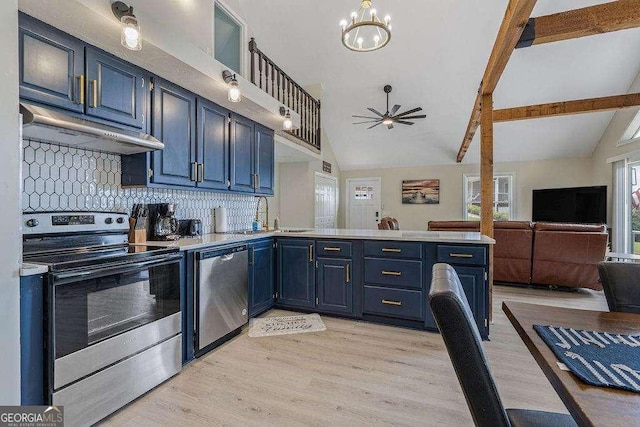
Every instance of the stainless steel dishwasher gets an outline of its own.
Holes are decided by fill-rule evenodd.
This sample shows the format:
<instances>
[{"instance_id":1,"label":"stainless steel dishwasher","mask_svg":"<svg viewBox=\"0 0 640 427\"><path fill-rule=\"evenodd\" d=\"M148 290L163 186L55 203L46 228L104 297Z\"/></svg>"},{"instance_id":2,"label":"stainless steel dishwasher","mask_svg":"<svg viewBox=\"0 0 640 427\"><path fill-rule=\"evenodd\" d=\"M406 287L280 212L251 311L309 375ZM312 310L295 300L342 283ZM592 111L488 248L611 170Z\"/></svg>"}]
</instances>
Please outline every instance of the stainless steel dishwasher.
<instances>
[{"instance_id":1,"label":"stainless steel dishwasher","mask_svg":"<svg viewBox=\"0 0 640 427\"><path fill-rule=\"evenodd\" d=\"M233 332L239 333L239 328L248 322L248 258L246 245L235 245L203 251L196 253L196 271L197 275L195 296L196 300L195 320L196 330L196 353L202 354L233 336Z\"/></svg>"}]
</instances>

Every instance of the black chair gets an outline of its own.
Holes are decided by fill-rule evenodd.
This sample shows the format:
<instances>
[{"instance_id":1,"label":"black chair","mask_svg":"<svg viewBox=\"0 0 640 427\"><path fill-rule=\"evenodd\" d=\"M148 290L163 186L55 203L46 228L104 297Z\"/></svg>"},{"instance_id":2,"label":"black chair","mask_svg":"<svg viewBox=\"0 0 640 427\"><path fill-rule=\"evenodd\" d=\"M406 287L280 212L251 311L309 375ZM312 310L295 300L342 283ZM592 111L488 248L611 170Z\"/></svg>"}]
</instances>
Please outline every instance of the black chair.
<instances>
[{"instance_id":1,"label":"black chair","mask_svg":"<svg viewBox=\"0 0 640 427\"><path fill-rule=\"evenodd\" d=\"M598 263L598 270L600 279L602 283L608 306L610 311L617 312L640 313L640 263L630 262L607 262Z\"/></svg>"},{"instance_id":2,"label":"black chair","mask_svg":"<svg viewBox=\"0 0 640 427\"><path fill-rule=\"evenodd\" d=\"M481 338L463 289L455 270L448 264L439 263L434 265L429 301L430 306L462 388L475 425L483 427L510 426L516 427L525 426L577 426L571 415L530 410L516 409L505 410L492 377L481 342Z\"/></svg>"}]
</instances>

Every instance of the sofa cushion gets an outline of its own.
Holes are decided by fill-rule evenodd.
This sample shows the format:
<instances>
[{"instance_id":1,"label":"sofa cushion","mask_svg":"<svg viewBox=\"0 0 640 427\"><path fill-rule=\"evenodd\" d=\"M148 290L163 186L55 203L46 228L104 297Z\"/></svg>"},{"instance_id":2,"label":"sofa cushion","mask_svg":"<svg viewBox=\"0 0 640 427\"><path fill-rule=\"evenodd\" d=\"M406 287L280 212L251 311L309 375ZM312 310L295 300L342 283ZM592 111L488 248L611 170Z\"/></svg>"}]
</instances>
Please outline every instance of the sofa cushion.
<instances>
[{"instance_id":1,"label":"sofa cushion","mask_svg":"<svg viewBox=\"0 0 640 427\"><path fill-rule=\"evenodd\" d=\"M494 237L496 242L494 246L494 280L500 282L529 283L531 276L532 259L533 231L529 223L516 224L512 227L496 226L494 230Z\"/></svg>"},{"instance_id":2,"label":"sofa cushion","mask_svg":"<svg viewBox=\"0 0 640 427\"><path fill-rule=\"evenodd\" d=\"M529 221L494 221L494 229L526 229L531 230L533 227L533 223Z\"/></svg>"},{"instance_id":3,"label":"sofa cushion","mask_svg":"<svg viewBox=\"0 0 640 427\"><path fill-rule=\"evenodd\" d=\"M606 225L599 225L577 224L558 223L540 222L536 222L534 226L534 231L555 231L578 232L593 232L602 233L606 232Z\"/></svg>"}]
</instances>

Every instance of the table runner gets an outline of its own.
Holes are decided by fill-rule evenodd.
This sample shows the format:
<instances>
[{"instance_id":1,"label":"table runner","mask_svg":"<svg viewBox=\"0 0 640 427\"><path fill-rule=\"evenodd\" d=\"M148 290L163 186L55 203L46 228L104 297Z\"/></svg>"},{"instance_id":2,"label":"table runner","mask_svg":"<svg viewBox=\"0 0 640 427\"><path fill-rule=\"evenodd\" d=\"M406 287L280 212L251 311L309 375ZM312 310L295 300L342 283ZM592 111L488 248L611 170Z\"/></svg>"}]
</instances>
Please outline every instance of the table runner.
<instances>
[{"instance_id":1,"label":"table runner","mask_svg":"<svg viewBox=\"0 0 640 427\"><path fill-rule=\"evenodd\" d=\"M551 326L534 325L533 327L558 358L564 364L579 378L591 385L611 387L640 392L640 334L630 335L625 335L606 332L578 330L570 328Z\"/></svg>"}]
</instances>

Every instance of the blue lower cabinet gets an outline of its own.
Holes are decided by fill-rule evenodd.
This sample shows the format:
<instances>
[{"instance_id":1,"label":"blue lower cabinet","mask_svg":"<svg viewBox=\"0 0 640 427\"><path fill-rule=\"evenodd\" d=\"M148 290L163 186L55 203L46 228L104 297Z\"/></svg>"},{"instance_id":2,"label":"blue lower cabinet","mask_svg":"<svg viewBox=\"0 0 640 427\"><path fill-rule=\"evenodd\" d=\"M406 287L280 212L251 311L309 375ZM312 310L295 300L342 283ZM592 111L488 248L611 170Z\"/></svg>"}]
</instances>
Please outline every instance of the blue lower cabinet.
<instances>
[{"instance_id":1,"label":"blue lower cabinet","mask_svg":"<svg viewBox=\"0 0 640 427\"><path fill-rule=\"evenodd\" d=\"M277 246L277 273L278 279L277 294L278 304L289 307L310 308L316 308L316 287L314 258L315 246L314 240L304 239L279 239Z\"/></svg>"},{"instance_id":2,"label":"blue lower cabinet","mask_svg":"<svg viewBox=\"0 0 640 427\"><path fill-rule=\"evenodd\" d=\"M274 303L274 258L273 239L249 244L249 273L248 277L249 295L249 317L253 317L273 307Z\"/></svg>"},{"instance_id":3,"label":"blue lower cabinet","mask_svg":"<svg viewBox=\"0 0 640 427\"><path fill-rule=\"evenodd\" d=\"M327 258L317 258L317 294L318 302L317 307L319 311L347 314L353 314L353 272L351 259Z\"/></svg>"},{"instance_id":4,"label":"blue lower cabinet","mask_svg":"<svg viewBox=\"0 0 640 427\"><path fill-rule=\"evenodd\" d=\"M45 362L44 335L44 287L42 275L20 277L20 332L21 388L21 405L45 405L45 388L44 384L45 378L44 368Z\"/></svg>"},{"instance_id":5,"label":"blue lower cabinet","mask_svg":"<svg viewBox=\"0 0 640 427\"><path fill-rule=\"evenodd\" d=\"M423 306L423 292L420 290L398 289L390 288L382 286L364 285L364 313L413 320L424 320Z\"/></svg>"},{"instance_id":6,"label":"blue lower cabinet","mask_svg":"<svg viewBox=\"0 0 640 427\"><path fill-rule=\"evenodd\" d=\"M489 333L487 308L488 306L488 296L485 287L485 272L484 268L478 267L453 266L457 273L472 311L482 337L486 339Z\"/></svg>"}]
</instances>

